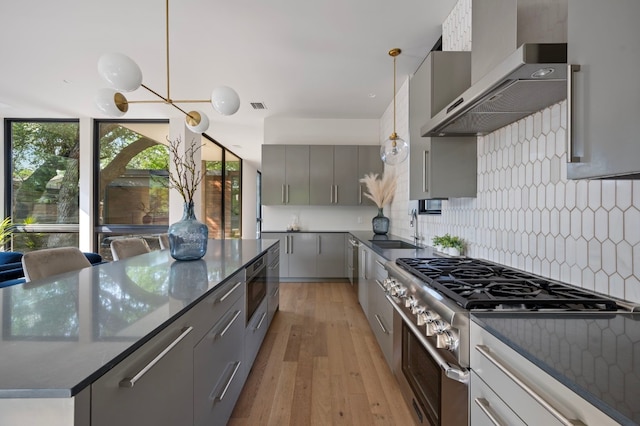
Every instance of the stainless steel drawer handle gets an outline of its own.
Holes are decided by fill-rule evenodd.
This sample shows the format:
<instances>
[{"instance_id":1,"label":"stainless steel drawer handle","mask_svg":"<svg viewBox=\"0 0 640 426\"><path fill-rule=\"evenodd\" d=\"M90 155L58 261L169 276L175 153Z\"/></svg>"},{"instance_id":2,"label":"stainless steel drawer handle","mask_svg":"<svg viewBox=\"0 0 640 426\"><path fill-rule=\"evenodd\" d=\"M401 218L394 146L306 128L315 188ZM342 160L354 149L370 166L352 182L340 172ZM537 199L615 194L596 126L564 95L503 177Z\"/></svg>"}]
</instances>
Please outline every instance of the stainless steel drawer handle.
<instances>
[{"instance_id":1,"label":"stainless steel drawer handle","mask_svg":"<svg viewBox=\"0 0 640 426\"><path fill-rule=\"evenodd\" d=\"M263 313L257 325L254 330L255 331L256 331L261 328L262 325L266 317L267 313L268 312L263 312Z\"/></svg>"},{"instance_id":2,"label":"stainless steel drawer handle","mask_svg":"<svg viewBox=\"0 0 640 426\"><path fill-rule=\"evenodd\" d=\"M231 326L236 320L242 311L238 310L234 313L233 317L221 332L214 337L214 340L220 338L224 336Z\"/></svg>"},{"instance_id":3,"label":"stainless steel drawer handle","mask_svg":"<svg viewBox=\"0 0 640 426\"><path fill-rule=\"evenodd\" d=\"M475 349L524 391L546 409L551 414L564 425L569 426L586 426L581 420L568 419L554 407L544 399L528 385L513 373L496 358L491 353L490 348L484 345L477 345Z\"/></svg>"},{"instance_id":4,"label":"stainless steel drawer handle","mask_svg":"<svg viewBox=\"0 0 640 426\"><path fill-rule=\"evenodd\" d=\"M380 281L376 279L375 281L382 291L384 292L386 291L383 285Z\"/></svg>"},{"instance_id":5,"label":"stainless steel drawer handle","mask_svg":"<svg viewBox=\"0 0 640 426\"><path fill-rule=\"evenodd\" d=\"M237 361L235 364L234 369L229 379L225 385L220 395L211 399L215 402L219 402L223 400L234 378L238 371L241 364L241 361Z\"/></svg>"},{"instance_id":6,"label":"stainless steel drawer handle","mask_svg":"<svg viewBox=\"0 0 640 426\"><path fill-rule=\"evenodd\" d=\"M242 281L239 281L227 292L219 299L214 303L219 303L224 301L227 298L241 285L242 285Z\"/></svg>"},{"instance_id":7,"label":"stainless steel drawer handle","mask_svg":"<svg viewBox=\"0 0 640 426\"><path fill-rule=\"evenodd\" d=\"M474 402L476 403L481 410L492 423L496 426L506 426L506 424L500 421L498 416L490 406L489 402L483 398L475 398Z\"/></svg>"},{"instance_id":8,"label":"stainless steel drawer handle","mask_svg":"<svg viewBox=\"0 0 640 426\"><path fill-rule=\"evenodd\" d=\"M381 320L378 314L374 314L375 318L377 321L380 327L384 334L389 334L388 330L384 327L384 325Z\"/></svg>"},{"instance_id":9,"label":"stainless steel drawer handle","mask_svg":"<svg viewBox=\"0 0 640 426\"><path fill-rule=\"evenodd\" d=\"M160 353L136 374L130 378L126 378L119 382L119 387L133 388L136 382L139 380L152 368L170 351L194 329L191 325L185 329L183 329L180 335Z\"/></svg>"},{"instance_id":10,"label":"stainless steel drawer handle","mask_svg":"<svg viewBox=\"0 0 640 426\"><path fill-rule=\"evenodd\" d=\"M279 287L276 287L274 291L270 297L276 297L279 293Z\"/></svg>"},{"instance_id":11,"label":"stainless steel drawer handle","mask_svg":"<svg viewBox=\"0 0 640 426\"><path fill-rule=\"evenodd\" d=\"M567 68L567 129L566 141L567 155L566 163L580 163L582 159L574 154L574 117L575 119L574 108L575 103L574 94L574 72L581 72L581 65L569 64L568 63Z\"/></svg>"}]
</instances>

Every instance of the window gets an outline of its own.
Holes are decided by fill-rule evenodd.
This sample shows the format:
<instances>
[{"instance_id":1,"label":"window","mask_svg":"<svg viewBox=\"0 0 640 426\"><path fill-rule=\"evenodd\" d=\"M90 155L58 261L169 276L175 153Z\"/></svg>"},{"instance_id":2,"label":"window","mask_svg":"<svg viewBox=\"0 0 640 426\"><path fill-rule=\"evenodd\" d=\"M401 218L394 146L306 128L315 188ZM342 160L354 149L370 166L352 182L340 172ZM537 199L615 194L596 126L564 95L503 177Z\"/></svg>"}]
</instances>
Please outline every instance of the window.
<instances>
[{"instance_id":1,"label":"window","mask_svg":"<svg viewBox=\"0 0 640 426\"><path fill-rule=\"evenodd\" d=\"M5 180L8 200L5 215L11 217L15 228L8 249L15 251L27 252L43 248L65 246L78 246L79 198L78 182L79 170L78 163L80 147L79 142L79 124L77 120L8 120L5 130L8 155Z\"/></svg>"},{"instance_id":2,"label":"window","mask_svg":"<svg viewBox=\"0 0 640 426\"><path fill-rule=\"evenodd\" d=\"M126 122L100 121L95 128L97 133L99 174L95 191L97 206L97 229L99 245L98 251L105 259L111 259L110 242L115 238L126 236L140 236L146 239L151 248L159 248L158 234L166 231L169 224L168 151L165 146L169 127L167 122Z\"/></svg>"}]
</instances>

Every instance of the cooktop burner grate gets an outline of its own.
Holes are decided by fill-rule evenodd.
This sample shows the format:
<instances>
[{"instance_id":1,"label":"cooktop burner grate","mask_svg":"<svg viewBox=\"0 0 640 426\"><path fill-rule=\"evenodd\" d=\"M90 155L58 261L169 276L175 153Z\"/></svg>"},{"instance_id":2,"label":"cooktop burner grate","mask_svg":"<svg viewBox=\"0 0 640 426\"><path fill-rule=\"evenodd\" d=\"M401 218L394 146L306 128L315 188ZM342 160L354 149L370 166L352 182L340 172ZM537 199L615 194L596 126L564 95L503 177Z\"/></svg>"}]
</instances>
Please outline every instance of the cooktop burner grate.
<instances>
[{"instance_id":1,"label":"cooktop burner grate","mask_svg":"<svg viewBox=\"0 0 640 426\"><path fill-rule=\"evenodd\" d=\"M471 310L487 309L498 310L506 309L545 310L567 310L576 311L594 310L615 311L620 307L612 300L556 281L550 280L518 270L480 260L469 259L427 258L421 259L401 258L396 260L397 264L419 278L438 291L452 299L463 308Z\"/></svg>"}]
</instances>

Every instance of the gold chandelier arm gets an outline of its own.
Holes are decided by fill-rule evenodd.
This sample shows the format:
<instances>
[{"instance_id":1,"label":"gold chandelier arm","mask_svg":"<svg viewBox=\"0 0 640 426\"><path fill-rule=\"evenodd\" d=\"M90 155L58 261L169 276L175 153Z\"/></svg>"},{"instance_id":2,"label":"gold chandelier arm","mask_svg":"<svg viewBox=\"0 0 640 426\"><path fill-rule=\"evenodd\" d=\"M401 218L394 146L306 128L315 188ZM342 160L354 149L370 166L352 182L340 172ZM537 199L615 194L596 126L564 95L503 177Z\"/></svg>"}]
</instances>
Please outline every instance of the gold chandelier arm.
<instances>
[{"instance_id":1,"label":"gold chandelier arm","mask_svg":"<svg viewBox=\"0 0 640 426\"><path fill-rule=\"evenodd\" d=\"M189 99L186 99L182 100L170 100L170 103L209 103L212 101L210 100L197 100Z\"/></svg>"}]
</instances>

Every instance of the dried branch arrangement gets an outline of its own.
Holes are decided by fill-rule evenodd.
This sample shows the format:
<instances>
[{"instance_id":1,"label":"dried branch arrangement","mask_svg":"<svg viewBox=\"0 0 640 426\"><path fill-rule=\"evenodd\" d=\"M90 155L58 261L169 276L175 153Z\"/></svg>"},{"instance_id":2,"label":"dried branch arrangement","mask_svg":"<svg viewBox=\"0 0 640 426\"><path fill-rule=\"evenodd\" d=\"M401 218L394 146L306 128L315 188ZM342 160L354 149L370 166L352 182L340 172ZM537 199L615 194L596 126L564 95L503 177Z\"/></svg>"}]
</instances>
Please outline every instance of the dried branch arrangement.
<instances>
[{"instance_id":1,"label":"dried branch arrangement","mask_svg":"<svg viewBox=\"0 0 640 426\"><path fill-rule=\"evenodd\" d=\"M383 173L381 179L378 179L378 174L366 174L362 179L361 177L360 182L365 183L368 191L364 195L370 199L376 204L378 208L382 208L387 204L391 202L395 193L397 185L397 178L394 172L389 173Z\"/></svg>"},{"instance_id":2,"label":"dried branch arrangement","mask_svg":"<svg viewBox=\"0 0 640 426\"><path fill-rule=\"evenodd\" d=\"M196 163L194 156L202 147L202 145L197 145L194 139L185 149L184 156L180 153L179 148L181 144L181 139L171 140L167 138L170 156L174 169L169 175L170 187L176 189L187 203L193 203L194 194L198 186L201 182L203 178L203 174L196 167Z\"/></svg>"}]
</instances>

